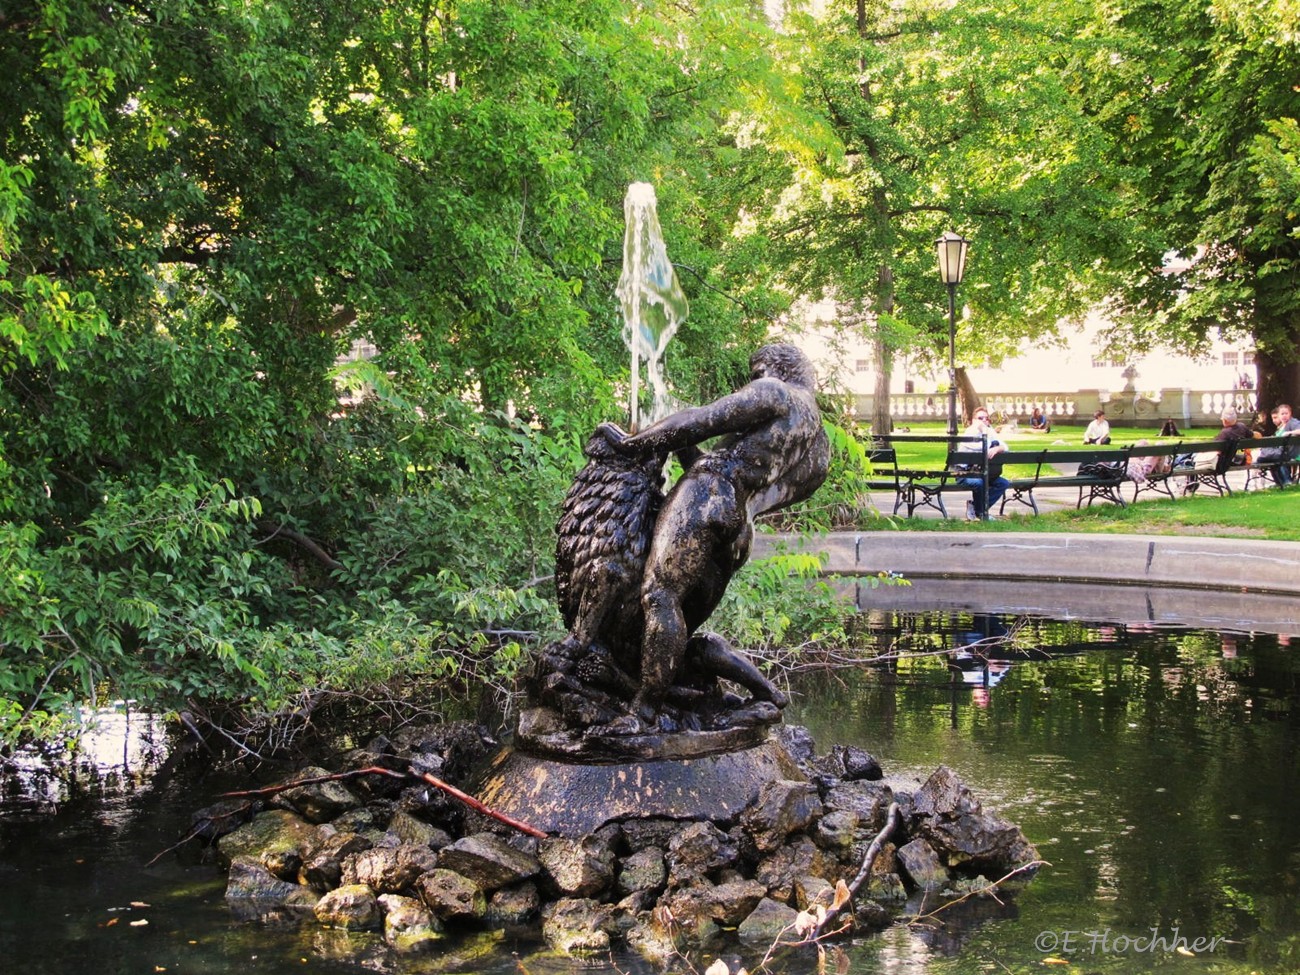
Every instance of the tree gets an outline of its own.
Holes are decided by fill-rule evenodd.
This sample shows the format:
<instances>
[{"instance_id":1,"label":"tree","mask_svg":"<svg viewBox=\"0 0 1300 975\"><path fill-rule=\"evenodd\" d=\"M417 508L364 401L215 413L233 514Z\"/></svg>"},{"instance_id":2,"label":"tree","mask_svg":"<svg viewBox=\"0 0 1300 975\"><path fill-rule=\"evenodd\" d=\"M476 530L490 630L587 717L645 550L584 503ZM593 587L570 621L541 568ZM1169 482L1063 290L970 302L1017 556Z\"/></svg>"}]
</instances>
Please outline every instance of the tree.
<instances>
[{"instance_id":1,"label":"tree","mask_svg":"<svg viewBox=\"0 0 1300 975\"><path fill-rule=\"evenodd\" d=\"M1193 349L1203 346L1211 329L1255 340L1260 403L1300 400L1300 202L1296 129L1300 108L1294 85L1300 74L1300 43L1295 32L1295 4L1286 0L1253 3L1225 0L1190 7L1160 0L1123 0L1101 7L1095 33L1100 43L1088 72L1079 75L1079 91L1093 116L1111 133L1112 158L1132 177L1123 187L1128 204L1145 229L1114 266L1123 339L1142 347L1164 344Z\"/></svg>"},{"instance_id":2,"label":"tree","mask_svg":"<svg viewBox=\"0 0 1300 975\"><path fill-rule=\"evenodd\" d=\"M673 354L682 370L720 383L749 350L730 348L765 327L763 288L752 302L721 274L731 218L749 191L727 176L707 189L733 150L717 141L714 125L765 89L767 29L746 0L704 0L693 7L617 0L441 0L371 4L268 0L254 4L26 0L0 12L0 67L12 82L0 109L0 518L0 556L23 571L0 587L0 648L15 667L0 677L0 732L31 726L46 702L102 688L172 705L202 693L262 701L388 660L489 625L546 618L524 584L544 574L553 507L593 421L616 415L614 391L627 372L614 301L626 184L645 178L657 184L671 255L688 262L696 315ZM360 406L342 412L335 379L367 380L372 392ZM361 338L379 350L372 363L339 367L338 356Z\"/></svg>"},{"instance_id":3,"label":"tree","mask_svg":"<svg viewBox=\"0 0 1300 975\"><path fill-rule=\"evenodd\" d=\"M859 0L829 5L825 18L795 17L791 70L797 72L805 110L822 120L799 141L768 126L761 133L765 148L781 150L785 169L769 186L770 218L763 225L784 258L783 283L797 294L828 294L863 308L885 372L898 349L946 359L947 330L945 294L935 269L933 242L945 229L959 229L974 242L961 298L967 309L959 336L960 358L1001 357L1035 336L1054 331L1060 318L1081 314L1099 292L1091 271L1096 254L1116 251L1113 203L1098 175L1102 133L1080 117L1066 78L1089 49L1075 38L1088 7L1072 3L1034 10L993 2L883 4Z\"/></svg>"}]
</instances>

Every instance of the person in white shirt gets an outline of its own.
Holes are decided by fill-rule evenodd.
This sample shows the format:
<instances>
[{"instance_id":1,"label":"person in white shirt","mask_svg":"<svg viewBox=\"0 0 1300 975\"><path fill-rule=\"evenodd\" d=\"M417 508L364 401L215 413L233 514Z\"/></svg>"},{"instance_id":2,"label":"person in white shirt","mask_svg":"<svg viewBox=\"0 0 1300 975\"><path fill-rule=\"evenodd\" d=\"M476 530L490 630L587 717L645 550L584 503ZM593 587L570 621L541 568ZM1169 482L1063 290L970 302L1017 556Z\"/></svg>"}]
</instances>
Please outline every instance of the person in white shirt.
<instances>
[{"instance_id":1,"label":"person in white shirt","mask_svg":"<svg viewBox=\"0 0 1300 975\"><path fill-rule=\"evenodd\" d=\"M981 407L975 410L972 423L965 432L965 436L982 438L986 441L989 466L986 497L984 478L979 476L959 477L958 482L972 489L972 500L967 503L967 520L994 519L991 510L1002 498L1009 486L1009 481L1000 475L1000 464L993 459L1008 448L994 437L995 430L991 425L988 411ZM959 445L959 450L980 450L980 444L970 442Z\"/></svg>"},{"instance_id":2,"label":"person in white shirt","mask_svg":"<svg viewBox=\"0 0 1300 975\"><path fill-rule=\"evenodd\" d=\"M1095 412L1093 421L1086 427L1083 444L1091 444L1106 445L1111 442L1110 433L1110 427L1103 410L1099 410Z\"/></svg>"}]
</instances>

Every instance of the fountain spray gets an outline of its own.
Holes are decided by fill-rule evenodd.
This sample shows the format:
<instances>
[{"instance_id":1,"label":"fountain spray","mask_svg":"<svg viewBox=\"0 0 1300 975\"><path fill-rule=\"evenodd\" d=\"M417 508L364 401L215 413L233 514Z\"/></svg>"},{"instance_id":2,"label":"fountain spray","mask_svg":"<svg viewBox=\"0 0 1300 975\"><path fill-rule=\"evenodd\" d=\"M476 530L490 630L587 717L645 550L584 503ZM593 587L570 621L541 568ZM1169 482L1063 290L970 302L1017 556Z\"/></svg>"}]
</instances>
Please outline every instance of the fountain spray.
<instances>
[{"instance_id":1,"label":"fountain spray","mask_svg":"<svg viewBox=\"0 0 1300 975\"><path fill-rule=\"evenodd\" d=\"M671 409L662 369L662 357L667 344L689 312L688 302L667 254L657 214L657 202L653 185L639 181L629 186L624 200L625 228L622 270L616 292L620 300L624 322L623 338L631 353L630 431L636 432L639 425L639 362L645 360L648 381L653 393L652 421L666 415Z\"/></svg>"}]
</instances>

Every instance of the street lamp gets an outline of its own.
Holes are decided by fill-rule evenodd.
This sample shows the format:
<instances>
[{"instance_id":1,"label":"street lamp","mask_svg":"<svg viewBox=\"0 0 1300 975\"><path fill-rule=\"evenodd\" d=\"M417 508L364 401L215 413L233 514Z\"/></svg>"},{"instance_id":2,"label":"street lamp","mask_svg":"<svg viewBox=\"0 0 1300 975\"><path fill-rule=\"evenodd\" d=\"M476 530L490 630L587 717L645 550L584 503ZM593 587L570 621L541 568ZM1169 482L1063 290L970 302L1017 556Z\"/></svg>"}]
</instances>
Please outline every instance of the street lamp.
<instances>
[{"instance_id":1,"label":"street lamp","mask_svg":"<svg viewBox=\"0 0 1300 975\"><path fill-rule=\"evenodd\" d=\"M949 364L948 417L948 436L955 436L957 432L956 409L955 338L955 310L957 285L961 283L964 273L964 267L969 241L959 235L948 231L936 241L938 264L941 280L947 286L949 302Z\"/></svg>"}]
</instances>

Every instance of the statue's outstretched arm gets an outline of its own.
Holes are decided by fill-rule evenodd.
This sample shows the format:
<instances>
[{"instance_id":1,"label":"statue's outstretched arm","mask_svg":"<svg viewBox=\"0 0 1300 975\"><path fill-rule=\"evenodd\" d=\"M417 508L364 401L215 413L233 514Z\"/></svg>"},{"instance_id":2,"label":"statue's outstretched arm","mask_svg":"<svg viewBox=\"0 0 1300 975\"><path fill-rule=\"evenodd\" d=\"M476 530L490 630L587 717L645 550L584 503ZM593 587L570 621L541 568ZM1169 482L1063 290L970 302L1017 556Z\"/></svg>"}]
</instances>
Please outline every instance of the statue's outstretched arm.
<instances>
[{"instance_id":1,"label":"statue's outstretched arm","mask_svg":"<svg viewBox=\"0 0 1300 975\"><path fill-rule=\"evenodd\" d=\"M758 380L735 392L704 406L686 408L623 440L623 446L632 450L680 451L714 437L731 433L745 433L787 412L786 392L780 383Z\"/></svg>"}]
</instances>

